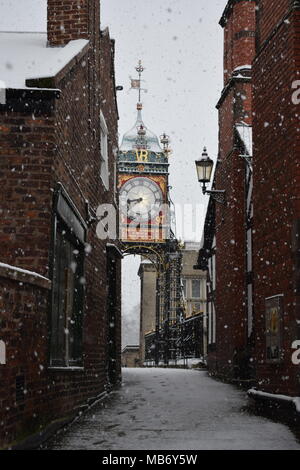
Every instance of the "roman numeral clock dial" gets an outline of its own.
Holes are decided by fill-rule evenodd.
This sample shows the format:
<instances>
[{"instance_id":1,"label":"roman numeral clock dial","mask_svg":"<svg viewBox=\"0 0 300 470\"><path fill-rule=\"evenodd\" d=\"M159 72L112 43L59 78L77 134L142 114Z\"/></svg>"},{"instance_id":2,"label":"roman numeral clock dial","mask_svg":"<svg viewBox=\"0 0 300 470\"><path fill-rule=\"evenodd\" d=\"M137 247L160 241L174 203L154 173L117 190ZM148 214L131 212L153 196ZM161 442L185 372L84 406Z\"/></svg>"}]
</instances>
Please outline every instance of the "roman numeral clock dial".
<instances>
[{"instance_id":1,"label":"roman numeral clock dial","mask_svg":"<svg viewBox=\"0 0 300 470\"><path fill-rule=\"evenodd\" d=\"M154 219L159 213L160 207L163 203L163 195L160 186L149 178L143 177L136 177L138 178L133 178L124 184L120 192L120 205L122 213L129 219L139 222L147 222Z\"/></svg>"}]
</instances>

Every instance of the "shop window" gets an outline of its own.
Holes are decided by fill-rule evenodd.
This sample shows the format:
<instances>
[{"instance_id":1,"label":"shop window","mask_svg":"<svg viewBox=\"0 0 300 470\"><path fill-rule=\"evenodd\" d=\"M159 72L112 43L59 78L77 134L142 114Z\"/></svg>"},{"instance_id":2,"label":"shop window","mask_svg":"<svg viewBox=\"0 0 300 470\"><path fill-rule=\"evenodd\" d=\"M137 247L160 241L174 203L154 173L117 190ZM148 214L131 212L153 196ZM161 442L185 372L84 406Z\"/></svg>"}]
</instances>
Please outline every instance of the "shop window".
<instances>
[{"instance_id":1,"label":"shop window","mask_svg":"<svg viewBox=\"0 0 300 470\"><path fill-rule=\"evenodd\" d=\"M84 253L85 231L84 223L68 198L60 191L58 195L55 211L53 262L51 330L51 346L50 365L54 367L63 367L82 366L82 340L83 318L84 292Z\"/></svg>"}]
</instances>

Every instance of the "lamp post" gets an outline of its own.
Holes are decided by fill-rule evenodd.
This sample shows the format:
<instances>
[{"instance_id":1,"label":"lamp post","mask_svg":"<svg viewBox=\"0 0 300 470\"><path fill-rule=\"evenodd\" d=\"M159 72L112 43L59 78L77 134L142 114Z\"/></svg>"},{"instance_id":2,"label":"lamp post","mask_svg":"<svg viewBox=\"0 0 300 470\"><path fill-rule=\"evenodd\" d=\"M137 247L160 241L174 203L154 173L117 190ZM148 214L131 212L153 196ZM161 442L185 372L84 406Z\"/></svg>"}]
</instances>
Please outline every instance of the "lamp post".
<instances>
[{"instance_id":1,"label":"lamp post","mask_svg":"<svg viewBox=\"0 0 300 470\"><path fill-rule=\"evenodd\" d=\"M225 190L207 190L206 187L207 184L210 183L212 174L213 166L214 164L212 159L208 155L206 147L205 146L202 155L202 157L195 161L198 179L198 180L202 185L202 190L203 194L207 194L211 196L215 200L220 203L225 204L226 201L225 196Z\"/></svg>"}]
</instances>

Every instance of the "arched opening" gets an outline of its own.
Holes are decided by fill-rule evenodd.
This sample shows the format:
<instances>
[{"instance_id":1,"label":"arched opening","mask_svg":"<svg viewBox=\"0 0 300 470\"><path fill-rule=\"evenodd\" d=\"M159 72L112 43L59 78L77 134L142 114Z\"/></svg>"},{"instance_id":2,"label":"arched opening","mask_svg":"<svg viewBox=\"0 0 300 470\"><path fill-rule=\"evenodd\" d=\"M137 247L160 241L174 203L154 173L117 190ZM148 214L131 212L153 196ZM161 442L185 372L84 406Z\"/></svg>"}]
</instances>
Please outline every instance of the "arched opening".
<instances>
[{"instance_id":1,"label":"arched opening","mask_svg":"<svg viewBox=\"0 0 300 470\"><path fill-rule=\"evenodd\" d=\"M157 289L156 284L158 271L163 260L161 256L154 248L142 246L128 247L124 248L123 254L122 271L122 363L123 367L140 367L144 365L145 361L145 334L150 332L155 335L157 316Z\"/></svg>"}]
</instances>

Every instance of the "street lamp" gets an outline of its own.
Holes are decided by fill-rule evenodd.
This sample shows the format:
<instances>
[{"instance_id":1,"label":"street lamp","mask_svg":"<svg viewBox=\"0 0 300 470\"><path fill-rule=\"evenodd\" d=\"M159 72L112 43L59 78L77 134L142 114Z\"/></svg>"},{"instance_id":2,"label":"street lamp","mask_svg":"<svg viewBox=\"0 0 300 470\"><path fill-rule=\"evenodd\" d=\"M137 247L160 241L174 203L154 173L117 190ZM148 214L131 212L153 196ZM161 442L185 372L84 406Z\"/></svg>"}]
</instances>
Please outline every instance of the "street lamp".
<instances>
[{"instance_id":1,"label":"street lamp","mask_svg":"<svg viewBox=\"0 0 300 470\"><path fill-rule=\"evenodd\" d=\"M206 147L205 146L201 158L195 161L198 179L198 180L202 185L202 190L203 194L207 194L211 196L215 200L220 203L225 204L225 190L210 190L210 191L206 189L206 185L211 181L212 172L214 163L212 159L208 155Z\"/></svg>"}]
</instances>

